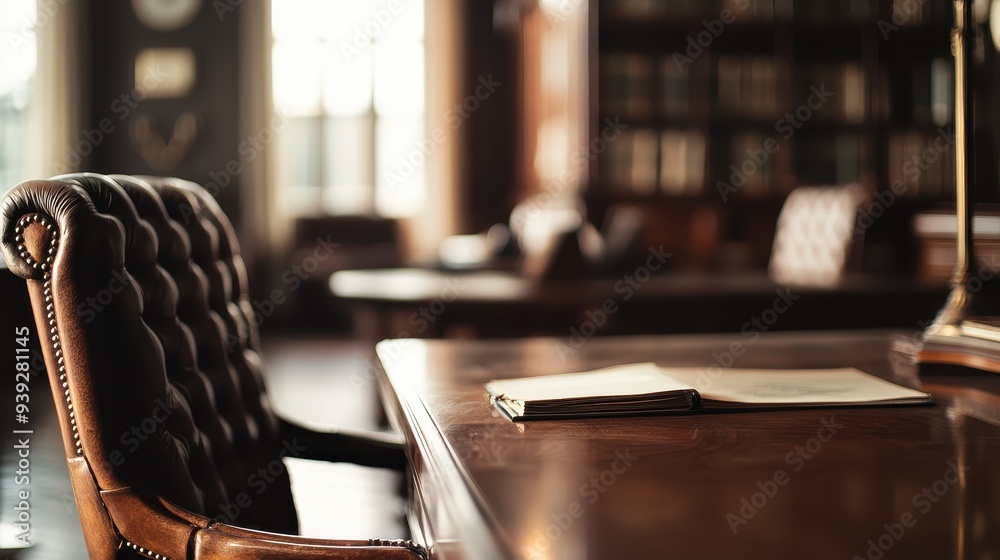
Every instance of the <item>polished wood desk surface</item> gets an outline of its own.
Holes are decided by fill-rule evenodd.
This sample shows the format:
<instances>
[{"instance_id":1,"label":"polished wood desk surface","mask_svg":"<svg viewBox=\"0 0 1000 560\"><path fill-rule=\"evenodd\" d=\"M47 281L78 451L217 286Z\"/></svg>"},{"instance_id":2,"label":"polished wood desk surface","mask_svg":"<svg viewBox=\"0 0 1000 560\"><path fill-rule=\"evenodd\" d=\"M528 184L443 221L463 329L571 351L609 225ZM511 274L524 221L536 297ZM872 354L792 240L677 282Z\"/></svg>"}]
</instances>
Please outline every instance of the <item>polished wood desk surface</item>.
<instances>
[{"instance_id":1,"label":"polished wood desk surface","mask_svg":"<svg viewBox=\"0 0 1000 560\"><path fill-rule=\"evenodd\" d=\"M555 338L509 341L384 341L377 347L385 375L379 378L390 417L406 435L414 472L414 531L437 558L636 559L640 558L979 559L1000 557L1000 375L951 373L922 379L923 388L935 395L936 406L705 414L621 419L512 423L495 412L481 385L492 378L567 372L638 361L701 367L710 375L713 366L793 368L851 366L913 386L915 378L890 350L892 335L882 331L766 334L757 340L737 334L593 339L563 361Z\"/></svg>"}]
</instances>

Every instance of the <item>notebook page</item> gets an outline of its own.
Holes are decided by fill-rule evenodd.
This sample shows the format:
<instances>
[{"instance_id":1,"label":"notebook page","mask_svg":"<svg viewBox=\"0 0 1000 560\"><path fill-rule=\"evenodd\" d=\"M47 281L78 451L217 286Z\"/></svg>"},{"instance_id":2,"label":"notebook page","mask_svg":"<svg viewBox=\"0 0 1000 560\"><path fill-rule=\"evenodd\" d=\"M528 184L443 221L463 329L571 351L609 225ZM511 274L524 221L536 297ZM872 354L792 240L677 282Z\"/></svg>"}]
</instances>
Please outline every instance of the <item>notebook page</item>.
<instances>
[{"instance_id":1,"label":"notebook page","mask_svg":"<svg viewBox=\"0 0 1000 560\"><path fill-rule=\"evenodd\" d=\"M900 386L852 368L796 370L750 369L727 369L714 378L704 375L700 368L660 368L666 375L694 386L705 400L754 404L837 403L873 402L906 399L923 399L929 396L925 393Z\"/></svg>"},{"instance_id":2,"label":"notebook page","mask_svg":"<svg viewBox=\"0 0 1000 560\"><path fill-rule=\"evenodd\" d=\"M668 377L661 368L652 363L639 363L611 367L587 372L551 375L527 378L496 380L489 382L486 387L493 396L503 395L508 399L525 402L548 400L586 398L591 397L634 395L675 391L689 391L691 386Z\"/></svg>"}]
</instances>

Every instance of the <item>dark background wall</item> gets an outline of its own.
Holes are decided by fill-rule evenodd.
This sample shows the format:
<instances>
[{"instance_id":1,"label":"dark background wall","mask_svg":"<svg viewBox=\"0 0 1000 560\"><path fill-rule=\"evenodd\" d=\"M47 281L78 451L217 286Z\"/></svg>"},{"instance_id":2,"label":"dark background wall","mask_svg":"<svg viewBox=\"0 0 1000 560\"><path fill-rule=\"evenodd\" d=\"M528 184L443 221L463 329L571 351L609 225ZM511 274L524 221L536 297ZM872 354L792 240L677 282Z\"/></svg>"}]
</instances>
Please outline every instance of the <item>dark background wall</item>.
<instances>
[{"instance_id":1,"label":"dark background wall","mask_svg":"<svg viewBox=\"0 0 1000 560\"><path fill-rule=\"evenodd\" d=\"M465 189L461 194L463 223L469 232L481 232L497 222L506 222L511 208L517 201L511 199L518 191L517 161L520 153L519 105L520 101L518 37L514 30L497 25L494 20L496 5L511 3L506 0L467 0L464 4L463 17L465 65L463 83L467 85L465 95L471 94L477 85L478 78L490 76L501 84L468 118L463 128L466 149L465 173L460 183Z\"/></svg>"},{"instance_id":2,"label":"dark background wall","mask_svg":"<svg viewBox=\"0 0 1000 560\"><path fill-rule=\"evenodd\" d=\"M85 0L83 37L85 42L82 89L88 96L83 115L84 130L92 131L109 122L115 128L94 145L92 153L82 161L81 168L102 173L173 175L206 184L225 170L230 161L239 161L238 114L240 101L238 85L239 51L239 9L218 15L210 2L203 2L199 13L191 23L176 31L162 32L150 29L138 21L129 3ZM135 93L134 60L140 50L154 47L185 47L193 49L196 62L195 86L186 97L175 99L143 99ZM140 155L134 132L137 119L142 116L150 117L159 134L167 141L172 137L176 120L185 112L193 113L197 121L197 135L188 152L174 170L153 169ZM216 196L232 220L239 220L240 178L237 174Z\"/></svg>"}]
</instances>

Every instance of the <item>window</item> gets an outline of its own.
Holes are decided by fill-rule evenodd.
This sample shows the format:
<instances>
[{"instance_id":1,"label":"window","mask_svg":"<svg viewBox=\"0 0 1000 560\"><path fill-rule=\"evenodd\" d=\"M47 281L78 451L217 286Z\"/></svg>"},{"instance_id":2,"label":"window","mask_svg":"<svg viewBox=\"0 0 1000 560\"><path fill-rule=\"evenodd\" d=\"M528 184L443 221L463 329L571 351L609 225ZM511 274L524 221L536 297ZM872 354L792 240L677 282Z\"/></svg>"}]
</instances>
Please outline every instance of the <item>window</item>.
<instances>
[{"instance_id":1,"label":"window","mask_svg":"<svg viewBox=\"0 0 1000 560\"><path fill-rule=\"evenodd\" d=\"M36 19L36 0L11 0L4 3L4 15L0 20L0 70L0 114L0 194L4 193L25 177L24 169L27 155L26 148L28 110L31 88L37 62L37 49L34 31ZM6 268L5 260L0 257L0 268Z\"/></svg>"},{"instance_id":2,"label":"window","mask_svg":"<svg viewBox=\"0 0 1000 560\"><path fill-rule=\"evenodd\" d=\"M5 0L4 5L4 15L0 20L0 71L0 194L24 179L24 167L26 159L27 116L31 87L37 61L37 50L34 29L36 18L36 0Z\"/></svg>"},{"instance_id":3,"label":"window","mask_svg":"<svg viewBox=\"0 0 1000 560\"><path fill-rule=\"evenodd\" d=\"M325 214L376 214L389 217L413 216L421 211L425 197L426 179L424 140L424 0L283 0L272 3L272 72L275 109L288 121L282 132L278 157L278 187L287 212L294 216Z\"/></svg>"}]
</instances>

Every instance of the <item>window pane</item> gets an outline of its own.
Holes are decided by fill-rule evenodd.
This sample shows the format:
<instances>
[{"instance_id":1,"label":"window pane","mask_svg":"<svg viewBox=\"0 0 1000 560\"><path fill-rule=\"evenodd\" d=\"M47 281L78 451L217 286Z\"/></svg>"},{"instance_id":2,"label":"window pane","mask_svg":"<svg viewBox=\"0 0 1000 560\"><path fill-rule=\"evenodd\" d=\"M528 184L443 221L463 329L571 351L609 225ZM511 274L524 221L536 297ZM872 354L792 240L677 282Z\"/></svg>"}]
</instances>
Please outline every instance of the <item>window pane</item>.
<instances>
[{"instance_id":1,"label":"window pane","mask_svg":"<svg viewBox=\"0 0 1000 560\"><path fill-rule=\"evenodd\" d=\"M34 31L36 8L34 0L10 0L3 3L3 16L0 20L0 80L0 196L24 178L24 166L27 155L27 114L33 78L37 62L36 37ZM1 268L4 260L0 259Z\"/></svg>"},{"instance_id":2,"label":"window pane","mask_svg":"<svg viewBox=\"0 0 1000 560\"><path fill-rule=\"evenodd\" d=\"M387 0L322 0L333 6L331 10L336 13L324 22L323 31L324 36L337 42L339 51L346 53L354 49L363 50L371 45L372 41L380 37L384 28L392 25L392 18L387 15Z\"/></svg>"},{"instance_id":3,"label":"window pane","mask_svg":"<svg viewBox=\"0 0 1000 560\"><path fill-rule=\"evenodd\" d=\"M328 115L356 116L369 113L372 108L372 56L370 50L365 50L349 58L342 55L334 46L327 51L327 56L323 88L324 109Z\"/></svg>"},{"instance_id":4,"label":"window pane","mask_svg":"<svg viewBox=\"0 0 1000 560\"><path fill-rule=\"evenodd\" d=\"M290 201L284 203L295 213L365 213L375 211L397 215L411 215L419 209L424 197L426 155L418 147L423 134L423 116L425 100L424 53L424 0L279 0L272 3L273 61L273 90L276 109L292 119L283 136L279 165L282 187L288 189ZM407 162L420 160L416 167Z\"/></svg>"},{"instance_id":5,"label":"window pane","mask_svg":"<svg viewBox=\"0 0 1000 560\"><path fill-rule=\"evenodd\" d=\"M0 47L0 66L3 70L0 74L0 95L3 95L25 89L31 77L34 73L36 65L36 45L34 35L28 35L24 42L19 42L22 36L20 31L14 31L10 37L17 37L17 43L8 43L5 39Z\"/></svg>"},{"instance_id":6,"label":"window pane","mask_svg":"<svg viewBox=\"0 0 1000 560\"><path fill-rule=\"evenodd\" d=\"M297 117L289 119L288 123L281 133L279 142L278 163L281 188L284 195L279 198L282 206L281 210L290 215L321 215L322 182L319 175L320 169L319 151L321 144L321 125L320 118Z\"/></svg>"},{"instance_id":7,"label":"window pane","mask_svg":"<svg viewBox=\"0 0 1000 560\"><path fill-rule=\"evenodd\" d=\"M321 94L322 74L319 70L323 65L323 57L324 49L319 41L276 41L273 50L273 81L274 101L278 111L290 117L303 116L318 116L321 112Z\"/></svg>"},{"instance_id":8,"label":"window pane","mask_svg":"<svg viewBox=\"0 0 1000 560\"><path fill-rule=\"evenodd\" d=\"M375 59L375 109L377 114L388 116L417 115L422 114L424 109L424 48L422 43L405 41L399 42L381 42L376 46Z\"/></svg>"},{"instance_id":9,"label":"window pane","mask_svg":"<svg viewBox=\"0 0 1000 560\"><path fill-rule=\"evenodd\" d=\"M320 167L321 125L320 118L297 117L289 119L286 129L282 131L281 144L281 160L285 163L283 171L285 179L285 184L297 186L314 186L319 187L322 183L319 173Z\"/></svg>"},{"instance_id":10,"label":"window pane","mask_svg":"<svg viewBox=\"0 0 1000 560\"><path fill-rule=\"evenodd\" d=\"M0 95L0 196L23 179L23 166L26 158L25 139L27 132L27 114L24 108L14 101L14 95L9 93Z\"/></svg>"},{"instance_id":11,"label":"window pane","mask_svg":"<svg viewBox=\"0 0 1000 560\"><path fill-rule=\"evenodd\" d=\"M342 21L341 13L343 5L348 4L348 0L279 0L273 4L272 17L272 32L275 39L295 39L300 40L319 39L330 26L332 22Z\"/></svg>"},{"instance_id":12,"label":"window pane","mask_svg":"<svg viewBox=\"0 0 1000 560\"><path fill-rule=\"evenodd\" d=\"M373 128L371 115L358 117L330 117L326 119L324 164L326 173L323 205L327 211L334 214L361 213L370 213L373 209Z\"/></svg>"},{"instance_id":13,"label":"window pane","mask_svg":"<svg viewBox=\"0 0 1000 560\"><path fill-rule=\"evenodd\" d=\"M424 37L424 0L399 0L398 7L385 27L379 39L390 41L422 41ZM376 2L376 6L380 4L388 11L390 2Z\"/></svg>"},{"instance_id":14,"label":"window pane","mask_svg":"<svg viewBox=\"0 0 1000 560\"><path fill-rule=\"evenodd\" d=\"M424 202L426 183L426 167L428 157L432 157L437 145L430 139L423 139L423 118L419 117L402 117L380 118L376 126L376 176L377 180L376 199L376 209L379 214L392 217L409 216L419 212Z\"/></svg>"}]
</instances>

